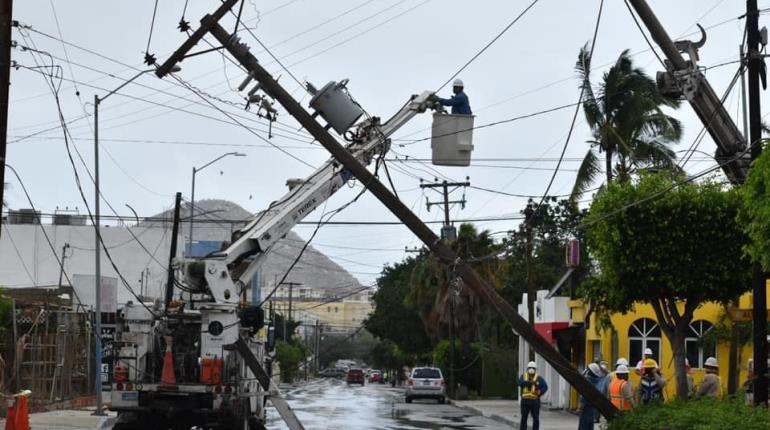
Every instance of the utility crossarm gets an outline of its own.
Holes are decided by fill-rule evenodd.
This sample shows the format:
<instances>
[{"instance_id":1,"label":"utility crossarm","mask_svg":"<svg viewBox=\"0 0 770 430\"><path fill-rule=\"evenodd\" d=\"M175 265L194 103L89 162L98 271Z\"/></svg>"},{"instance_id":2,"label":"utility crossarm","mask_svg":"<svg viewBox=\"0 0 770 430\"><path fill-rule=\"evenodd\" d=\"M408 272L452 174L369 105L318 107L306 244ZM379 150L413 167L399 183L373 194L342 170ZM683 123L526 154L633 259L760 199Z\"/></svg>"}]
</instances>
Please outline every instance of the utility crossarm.
<instances>
[{"instance_id":1,"label":"utility crossarm","mask_svg":"<svg viewBox=\"0 0 770 430\"><path fill-rule=\"evenodd\" d=\"M745 182L750 162L750 152L747 148L746 139L736 125L712 87L698 66L698 50L705 42L707 36L701 26L702 39L698 42L684 41L673 42L645 0L629 0L633 7L649 30L654 40L660 47L667 59L666 64L668 71L658 73L658 85L662 93L682 97L688 101L718 147L714 158L722 165L723 171L732 183L739 184ZM683 58L683 53L688 54L689 60Z\"/></svg>"}]
</instances>

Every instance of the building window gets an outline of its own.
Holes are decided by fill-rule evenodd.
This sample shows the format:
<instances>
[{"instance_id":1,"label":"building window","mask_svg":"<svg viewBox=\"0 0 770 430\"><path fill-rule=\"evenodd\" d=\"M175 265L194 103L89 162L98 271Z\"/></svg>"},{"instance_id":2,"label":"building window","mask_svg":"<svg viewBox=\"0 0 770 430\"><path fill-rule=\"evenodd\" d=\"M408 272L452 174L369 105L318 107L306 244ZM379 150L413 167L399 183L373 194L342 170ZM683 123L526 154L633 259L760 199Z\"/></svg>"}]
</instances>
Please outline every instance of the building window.
<instances>
[{"instance_id":1,"label":"building window","mask_svg":"<svg viewBox=\"0 0 770 430\"><path fill-rule=\"evenodd\" d=\"M636 320L628 329L629 345L629 362L633 365L643 359L643 353L646 348L652 349L653 357L659 364L661 361L661 330L658 324L654 320L646 318Z\"/></svg>"},{"instance_id":2,"label":"building window","mask_svg":"<svg viewBox=\"0 0 770 430\"><path fill-rule=\"evenodd\" d=\"M331 312L331 308L329 305L327 308L327 313L330 313Z\"/></svg>"},{"instance_id":3,"label":"building window","mask_svg":"<svg viewBox=\"0 0 770 430\"><path fill-rule=\"evenodd\" d=\"M716 357L716 343L712 336L704 337L714 326L709 322L704 320L698 320L690 323L690 331L685 341L686 356L692 368L703 368L703 364L708 357Z\"/></svg>"},{"instance_id":4,"label":"building window","mask_svg":"<svg viewBox=\"0 0 770 430\"><path fill-rule=\"evenodd\" d=\"M338 307L335 306L334 311L335 309L335 313L338 313Z\"/></svg>"}]
</instances>

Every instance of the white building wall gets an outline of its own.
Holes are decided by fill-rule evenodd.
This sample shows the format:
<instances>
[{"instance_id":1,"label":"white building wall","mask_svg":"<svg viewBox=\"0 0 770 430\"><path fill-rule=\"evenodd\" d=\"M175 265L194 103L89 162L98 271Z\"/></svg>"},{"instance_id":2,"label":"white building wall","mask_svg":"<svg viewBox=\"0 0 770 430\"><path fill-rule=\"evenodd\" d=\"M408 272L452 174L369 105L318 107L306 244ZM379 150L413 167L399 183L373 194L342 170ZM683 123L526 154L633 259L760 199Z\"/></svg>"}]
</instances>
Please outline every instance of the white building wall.
<instances>
[{"instance_id":1,"label":"white building wall","mask_svg":"<svg viewBox=\"0 0 770 430\"><path fill-rule=\"evenodd\" d=\"M8 288L57 285L60 271L59 262L64 244L69 244L64 264L65 271L73 282L75 275L94 275L94 229L90 226L3 224L3 231L0 240L0 286ZM101 235L119 271L138 295L143 289L145 296L162 297L167 275L165 268L168 262L171 239L171 228L147 227L132 227L132 231L149 252L145 251L126 227L102 227ZM101 272L104 277L119 277L102 249L101 258ZM119 304L135 299L118 279L117 298ZM182 256L184 241L179 235L177 255ZM42 232L41 227L45 229L55 249L55 255ZM140 287L140 279L145 270L145 287ZM61 283L68 285L65 276Z\"/></svg>"},{"instance_id":2,"label":"white building wall","mask_svg":"<svg viewBox=\"0 0 770 430\"><path fill-rule=\"evenodd\" d=\"M539 375L545 379L549 387L548 392L540 399L551 408L560 409L569 409L570 386L542 356L536 354L535 359ZM569 298L563 297L554 297L545 299L549 292L545 290L537 291L535 306L535 323L564 322L569 322ZM520 373L526 370L529 359L530 345L519 336L519 352L518 358ZM529 313L527 306L528 296L525 292L522 297L522 302L518 306L518 313L527 321Z\"/></svg>"}]
</instances>

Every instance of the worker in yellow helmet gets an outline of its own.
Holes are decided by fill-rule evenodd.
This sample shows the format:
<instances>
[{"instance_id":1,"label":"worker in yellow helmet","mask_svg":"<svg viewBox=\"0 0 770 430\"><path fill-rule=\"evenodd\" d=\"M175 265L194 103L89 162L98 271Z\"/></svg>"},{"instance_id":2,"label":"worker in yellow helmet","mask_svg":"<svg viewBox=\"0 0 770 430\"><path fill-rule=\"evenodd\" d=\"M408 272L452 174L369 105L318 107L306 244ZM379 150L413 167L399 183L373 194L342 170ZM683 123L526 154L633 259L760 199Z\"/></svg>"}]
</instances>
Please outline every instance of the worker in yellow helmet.
<instances>
[{"instance_id":1,"label":"worker in yellow helmet","mask_svg":"<svg viewBox=\"0 0 770 430\"><path fill-rule=\"evenodd\" d=\"M647 404L651 402L663 400L663 389L666 383L665 379L657 372L658 366L657 362L651 358L647 358L643 360L642 367L642 373L639 385L637 391L637 396L639 404Z\"/></svg>"}]
</instances>

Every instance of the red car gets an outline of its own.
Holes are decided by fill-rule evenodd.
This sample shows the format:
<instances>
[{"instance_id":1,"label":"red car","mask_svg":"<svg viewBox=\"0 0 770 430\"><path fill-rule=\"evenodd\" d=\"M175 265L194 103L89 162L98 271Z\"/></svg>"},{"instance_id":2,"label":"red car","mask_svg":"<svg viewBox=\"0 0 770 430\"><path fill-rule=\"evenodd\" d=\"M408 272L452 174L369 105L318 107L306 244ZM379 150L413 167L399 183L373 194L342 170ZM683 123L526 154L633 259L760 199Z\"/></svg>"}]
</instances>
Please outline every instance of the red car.
<instances>
[{"instance_id":1,"label":"red car","mask_svg":"<svg viewBox=\"0 0 770 430\"><path fill-rule=\"evenodd\" d=\"M373 383L382 383L382 375L379 371L375 371L370 373L368 380L368 382Z\"/></svg>"},{"instance_id":2,"label":"red car","mask_svg":"<svg viewBox=\"0 0 770 430\"><path fill-rule=\"evenodd\" d=\"M348 385L355 384L359 384L363 386L365 383L364 372L360 369L350 369L347 374L346 381Z\"/></svg>"}]
</instances>

